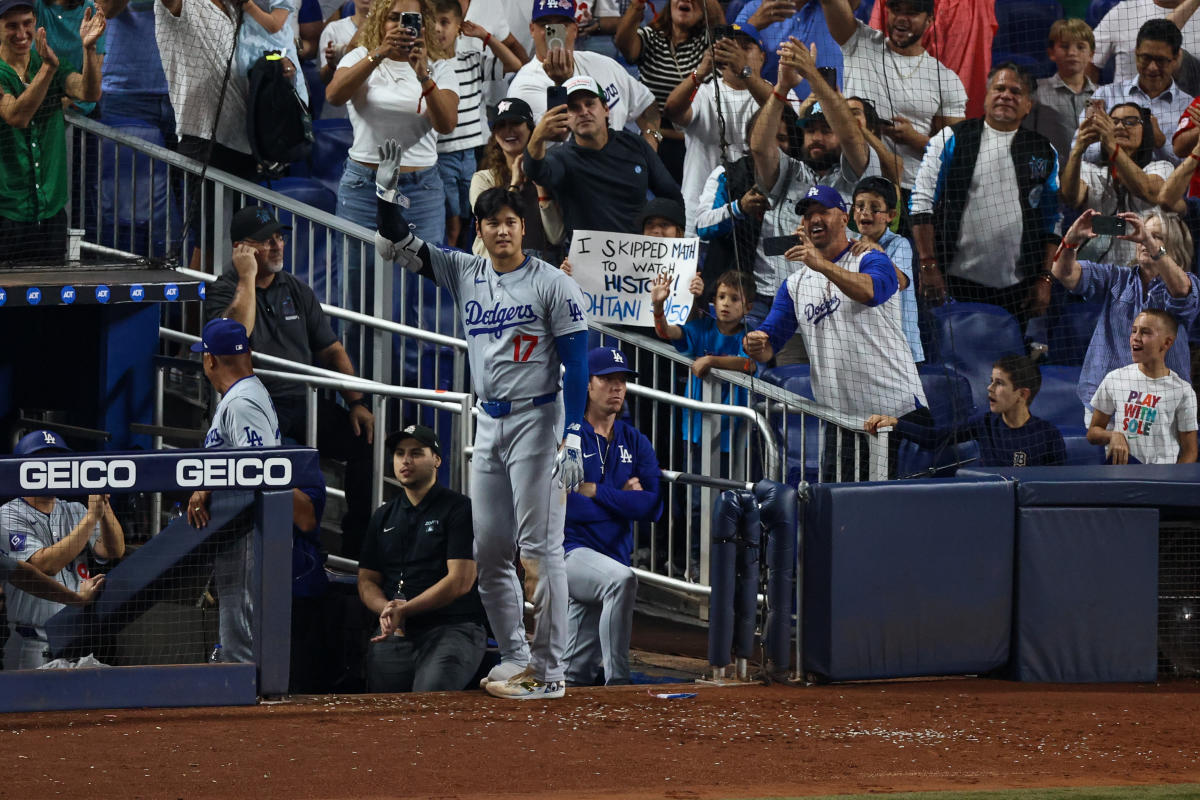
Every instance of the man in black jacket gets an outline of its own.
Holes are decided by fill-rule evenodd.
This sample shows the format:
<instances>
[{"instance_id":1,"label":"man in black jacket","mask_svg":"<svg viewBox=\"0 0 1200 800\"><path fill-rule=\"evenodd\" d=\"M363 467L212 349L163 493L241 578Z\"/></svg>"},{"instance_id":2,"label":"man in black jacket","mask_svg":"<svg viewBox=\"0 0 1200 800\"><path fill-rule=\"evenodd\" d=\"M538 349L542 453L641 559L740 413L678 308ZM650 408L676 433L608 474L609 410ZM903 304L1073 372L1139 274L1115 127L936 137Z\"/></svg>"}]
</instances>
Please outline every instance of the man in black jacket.
<instances>
[{"instance_id":1,"label":"man in black jacket","mask_svg":"<svg viewBox=\"0 0 1200 800\"><path fill-rule=\"evenodd\" d=\"M567 231L592 230L634 233L634 218L645 203L647 189L657 196L683 202L680 189L652 148L643 139L628 132L611 130L608 126L608 113L603 88L590 76L575 76L564 83L568 96L568 104L548 110L535 127L524 156L524 173L532 181L551 190L561 206ZM547 143L562 138L569 130L574 140L549 149Z\"/></svg>"},{"instance_id":2,"label":"man in black jacket","mask_svg":"<svg viewBox=\"0 0 1200 800\"><path fill-rule=\"evenodd\" d=\"M1008 61L995 67L989 75L984 118L967 120L934 134L919 168L911 202L914 237L920 261L919 284L925 299L938 304L948 295L959 300L1001 305L1021 321L1043 314L1050 300L1050 268L1057 242L1058 202L1057 155L1047 138L1020 127L1032 106L1033 80L1025 70Z\"/></svg>"}]
</instances>

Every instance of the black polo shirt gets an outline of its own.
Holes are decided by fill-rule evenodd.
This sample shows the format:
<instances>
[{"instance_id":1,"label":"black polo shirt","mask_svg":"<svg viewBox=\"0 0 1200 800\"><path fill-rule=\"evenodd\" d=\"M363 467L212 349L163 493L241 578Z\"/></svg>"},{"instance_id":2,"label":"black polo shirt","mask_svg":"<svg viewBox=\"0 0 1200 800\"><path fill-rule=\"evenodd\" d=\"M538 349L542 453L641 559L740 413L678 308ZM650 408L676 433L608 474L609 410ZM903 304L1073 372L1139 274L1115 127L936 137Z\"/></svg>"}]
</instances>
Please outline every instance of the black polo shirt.
<instances>
[{"instance_id":1,"label":"black polo shirt","mask_svg":"<svg viewBox=\"0 0 1200 800\"><path fill-rule=\"evenodd\" d=\"M359 567L378 572L383 576L383 593L390 600L396 596L399 583L403 581L403 595L411 600L448 575L446 561L453 559L473 559L473 532L470 499L464 495L435 484L417 506L412 506L405 492L376 510L368 525L359 559ZM411 631L418 632L439 625L473 621L482 624L485 614L475 586L469 592L443 607L407 620L406 625Z\"/></svg>"},{"instance_id":2,"label":"black polo shirt","mask_svg":"<svg viewBox=\"0 0 1200 800\"><path fill-rule=\"evenodd\" d=\"M256 288L256 320L250 339L251 348L256 352L309 364L313 363L313 354L326 348L338 340L312 289L289 272L278 272L267 288ZM238 283L238 274L231 264L216 281L207 287L205 309L206 321L221 316L232 302ZM272 397L303 397L306 389L302 383L281 381L263 375L262 380Z\"/></svg>"}]
</instances>

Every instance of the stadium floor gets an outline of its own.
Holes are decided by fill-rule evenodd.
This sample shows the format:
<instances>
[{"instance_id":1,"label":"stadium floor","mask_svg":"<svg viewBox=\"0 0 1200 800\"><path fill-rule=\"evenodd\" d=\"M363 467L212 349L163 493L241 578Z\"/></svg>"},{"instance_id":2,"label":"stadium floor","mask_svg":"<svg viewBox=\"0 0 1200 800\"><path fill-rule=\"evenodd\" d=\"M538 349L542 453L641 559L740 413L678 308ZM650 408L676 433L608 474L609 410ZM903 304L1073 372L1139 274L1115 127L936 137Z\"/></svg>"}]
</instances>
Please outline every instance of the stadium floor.
<instances>
[{"instance_id":1,"label":"stadium floor","mask_svg":"<svg viewBox=\"0 0 1200 800\"><path fill-rule=\"evenodd\" d=\"M747 798L949 789L951 798L968 789L1143 785L1200 782L1200 683L1193 681L1138 685L1051 686L972 678L816 687L688 685L692 699L658 699L662 685L573 690L562 700L523 703L492 698L481 692L420 695L302 697L256 707L8 714L0 719L0 735L10 768L0 786L0 797L370 798L389 797Z\"/></svg>"}]
</instances>

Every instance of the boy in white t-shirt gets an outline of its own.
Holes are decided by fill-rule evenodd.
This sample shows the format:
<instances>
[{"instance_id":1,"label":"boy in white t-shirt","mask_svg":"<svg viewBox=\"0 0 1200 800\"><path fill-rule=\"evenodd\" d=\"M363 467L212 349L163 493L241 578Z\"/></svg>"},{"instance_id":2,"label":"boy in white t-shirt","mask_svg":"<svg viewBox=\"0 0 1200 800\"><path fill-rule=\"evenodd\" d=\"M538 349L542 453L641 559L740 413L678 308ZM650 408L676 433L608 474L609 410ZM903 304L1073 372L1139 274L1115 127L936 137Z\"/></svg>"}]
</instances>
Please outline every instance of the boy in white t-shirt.
<instances>
[{"instance_id":1,"label":"boy in white t-shirt","mask_svg":"<svg viewBox=\"0 0 1200 800\"><path fill-rule=\"evenodd\" d=\"M1107 445L1110 464L1138 463L1154 464L1191 463L1197 461L1197 440L1196 395L1191 386L1165 365L1165 357L1177 334L1178 322L1167 311L1149 308L1135 317L1130 338L1133 363L1107 373L1091 401L1094 411L1087 435L1089 443Z\"/></svg>"}]
</instances>

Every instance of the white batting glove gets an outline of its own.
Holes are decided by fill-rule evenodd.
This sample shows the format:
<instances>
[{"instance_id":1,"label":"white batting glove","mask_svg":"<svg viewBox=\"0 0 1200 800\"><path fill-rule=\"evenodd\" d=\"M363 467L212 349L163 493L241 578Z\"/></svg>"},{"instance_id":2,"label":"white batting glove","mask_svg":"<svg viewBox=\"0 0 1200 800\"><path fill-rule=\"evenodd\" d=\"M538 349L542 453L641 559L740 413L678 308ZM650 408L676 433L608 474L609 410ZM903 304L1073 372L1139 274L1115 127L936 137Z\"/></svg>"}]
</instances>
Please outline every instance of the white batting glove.
<instances>
[{"instance_id":1,"label":"white batting glove","mask_svg":"<svg viewBox=\"0 0 1200 800\"><path fill-rule=\"evenodd\" d=\"M560 484L568 491L575 491L584 480L583 457L581 447L581 437L576 433L570 433L563 439L563 445L556 455L553 476L558 477Z\"/></svg>"},{"instance_id":2,"label":"white batting glove","mask_svg":"<svg viewBox=\"0 0 1200 800\"><path fill-rule=\"evenodd\" d=\"M410 207L410 202L408 198L397 191L402 157L402 150L397 139L388 139L379 147L378 152L379 161L376 174L376 191L377 197L390 203L395 203L406 209Z\"/></svg>"}]
</instances>

